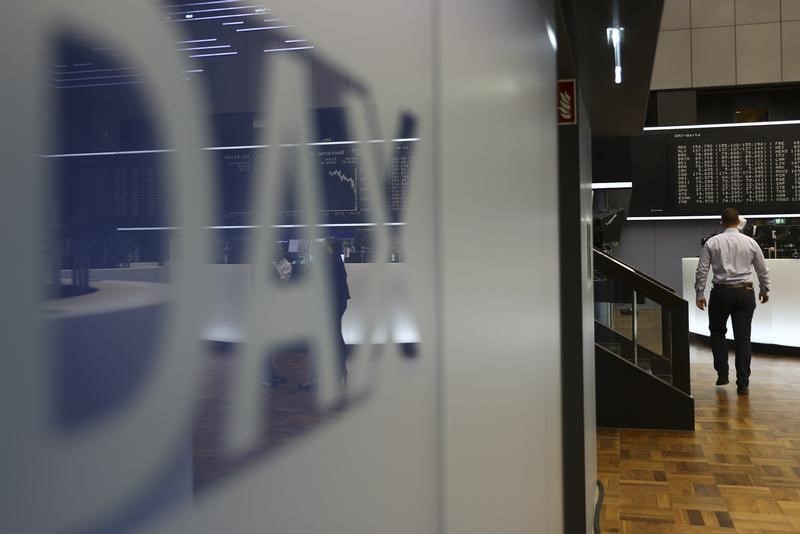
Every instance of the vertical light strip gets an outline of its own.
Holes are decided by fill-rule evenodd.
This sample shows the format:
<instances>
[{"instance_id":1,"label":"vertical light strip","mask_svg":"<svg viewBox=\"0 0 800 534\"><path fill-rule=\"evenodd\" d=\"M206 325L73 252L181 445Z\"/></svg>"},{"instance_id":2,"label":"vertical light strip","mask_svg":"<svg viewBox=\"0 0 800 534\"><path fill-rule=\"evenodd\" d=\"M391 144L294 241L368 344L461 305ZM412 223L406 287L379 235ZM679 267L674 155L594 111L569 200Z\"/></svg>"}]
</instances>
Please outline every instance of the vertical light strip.
<instances>
[{"instance_id":1,"label":"vertical light strip","mask_svg":"<svg viewBox=\"0 0 800 534\"><path fill-rule=\"evenodd\" d=\"M607 41L612 46L614 53L614 78L615 84L622 84L621 44L622 34L625 28L614 27L610 27L606 29L607 33Z\"/></svg>"}]
</instances>

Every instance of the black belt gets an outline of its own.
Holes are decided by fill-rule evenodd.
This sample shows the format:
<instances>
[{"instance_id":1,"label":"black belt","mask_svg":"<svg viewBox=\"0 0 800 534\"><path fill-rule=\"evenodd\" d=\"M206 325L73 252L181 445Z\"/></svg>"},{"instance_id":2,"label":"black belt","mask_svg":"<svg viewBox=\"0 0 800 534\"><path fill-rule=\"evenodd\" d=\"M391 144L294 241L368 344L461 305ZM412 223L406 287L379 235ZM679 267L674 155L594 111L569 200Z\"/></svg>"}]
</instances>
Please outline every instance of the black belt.
<instances>
[{"instance_id":1,"label":"black belt","mask_svg":"<svg viewBox=\"0 0 800 534\"><path fill-rule=\"evenodd\" d=\"M714 285L715 288L719 287L722 288L735 288L752 289L754 285L750 282L744 282L746 283L730 284L723 284L719 283Z\"/></svg>"}]
</instances>

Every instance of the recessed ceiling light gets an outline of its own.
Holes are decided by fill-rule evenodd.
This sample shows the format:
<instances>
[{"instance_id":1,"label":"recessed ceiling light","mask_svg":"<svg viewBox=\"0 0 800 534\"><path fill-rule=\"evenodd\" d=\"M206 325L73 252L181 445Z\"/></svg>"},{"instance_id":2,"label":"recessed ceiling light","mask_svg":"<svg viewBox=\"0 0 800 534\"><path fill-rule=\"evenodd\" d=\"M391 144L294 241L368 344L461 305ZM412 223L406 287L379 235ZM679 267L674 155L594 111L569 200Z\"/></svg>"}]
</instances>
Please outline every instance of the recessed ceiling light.
<instances>
[{"instance_id":1,"label":"recessed ceiling light","mask_svg":"<svg viewBox=\"0 0 800 534\"><path fill-rule=\"evenodd\" d=\"M625 28L618 27L608 27L606 30L608 43L611 45L614 51L614 62L615 66L614 71L614 78L615 84L622 84L621 46L622 36Z\"/></svg>"}]
</instances>

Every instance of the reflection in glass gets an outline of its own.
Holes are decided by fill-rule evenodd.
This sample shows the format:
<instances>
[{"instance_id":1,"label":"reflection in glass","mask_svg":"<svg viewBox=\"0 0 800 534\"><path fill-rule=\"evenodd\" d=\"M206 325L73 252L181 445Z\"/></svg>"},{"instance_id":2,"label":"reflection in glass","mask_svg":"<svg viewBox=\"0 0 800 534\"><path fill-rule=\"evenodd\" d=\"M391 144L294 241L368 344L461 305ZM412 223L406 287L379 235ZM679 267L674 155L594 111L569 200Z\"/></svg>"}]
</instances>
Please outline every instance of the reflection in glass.
<instances>
[{"instance_id":1,"label":"reflection in glass","mask_svg":"<svg viewBox=\"0 0 800 534\"><path fill-rule=\"evenodd\" d=\"M374 394L377 373L370 367L398 345L403 365L414 366L421 334L408 295L407 251L403 243L414 162L420 142L415 114L403 111L385 135L359 126L357 116L374 111L369 92L353 77L315 55L313 44L265 8L233 7L222 13L164 2L164 9L175 36L175 47L189 65L181 78L205 95L208 109L198 111L207 123L212 144L198 148L198 158L207 158L213 179L213 211L205 232L213 243L201 281L211 294L196 356L200 368L191 426L164 483L187 489L192 497L230 478L333 421ZM170 165L174 165L174 147L165 146L148 94L149 80L115 43L95 42L64 34L55 43L45 78L52 92L53 144L45 153L55 209L49 222L53 236L45 282L51 297L72 297L94 290L100 301L117 292L148 300L120 333L101 317L84 328L54 327L57 422L66 431L76 431L124 408L158 362L162 332L170 327L177 261L176 238L183 231L174 210L176 190ZM276 329L268 318L255 316L252 299L260 286L277 304L260 302L277 315L294 313L304 319L331 300L338 304L331 331L322 340L301 334L259 349L259 370L247 378L258 385L259 408L252 422L256 438L245 450L232 453L226 442L248 341L248 324L264 330ZM264 108L266 89L283 82L271 79L267 65L276 52L290 54L307 72L311 81L308 115L313 128L306 142L291 146L266 143L277 128L273 110ZM272 220L264 222L265 206L258 202L270 158L281 158L281 194ZM320 206L312 218L302 200L297 152L311 154L311 176ZM332 403L320 402L321 358L333 353L341 390ZM341 287L339 275L345 272L350 299L344 308L341 291L328 294L303 292L316 265L324 264L325 287ZM63 299L44 310L54 316L64 311ZM372 169L366 163L376 147L382 154ZM70 302L82 307L85 295ZM77 350L74 346L95 348L94 352Z\"/></svg>"}]
</instances>

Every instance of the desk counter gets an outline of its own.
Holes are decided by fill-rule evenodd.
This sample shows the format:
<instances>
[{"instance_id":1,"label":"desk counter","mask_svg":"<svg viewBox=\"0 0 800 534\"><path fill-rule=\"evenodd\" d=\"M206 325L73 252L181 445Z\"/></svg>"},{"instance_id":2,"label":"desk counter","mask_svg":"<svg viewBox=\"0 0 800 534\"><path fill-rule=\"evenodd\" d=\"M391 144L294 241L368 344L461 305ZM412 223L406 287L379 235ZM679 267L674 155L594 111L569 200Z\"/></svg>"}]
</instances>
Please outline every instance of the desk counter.
<instances>
[{"instance_id":1,"label":"desk counter","mask_svg":"<svg viewBox=\"0 0 800 534\"><path fill-rule=\"evenodd\" d=\"M771 287L769 302L765 304L757 303L757 308L753 319L751 339L754 343L787 347L800 347L800 260L792 259L767 259L766 263L770 273ZM689 332L705 336L709 336L707 312L699 310L695 305L694 281L698 258L682 258L683 298L689 302ZM712 275L710 271L706 287L706 299L709 295ZM732 327L729 319L727 338L733 339ZM753 276L754 289L758 295L758 280Z\"/></svg>"}]
</instances>

